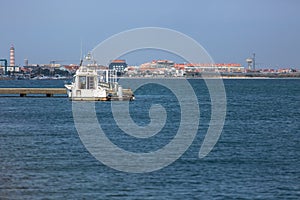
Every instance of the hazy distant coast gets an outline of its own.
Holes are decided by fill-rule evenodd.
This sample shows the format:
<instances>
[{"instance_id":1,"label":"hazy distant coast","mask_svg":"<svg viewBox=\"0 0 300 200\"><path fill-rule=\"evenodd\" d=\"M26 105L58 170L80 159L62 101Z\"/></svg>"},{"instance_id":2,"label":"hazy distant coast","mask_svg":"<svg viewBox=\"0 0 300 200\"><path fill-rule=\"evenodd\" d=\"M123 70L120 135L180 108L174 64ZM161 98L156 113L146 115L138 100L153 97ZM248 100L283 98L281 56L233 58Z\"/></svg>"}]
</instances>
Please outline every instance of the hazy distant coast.
<instances>
[{"instance_id":1,"label":"hazy distant coast","mask_svg":"<svg viewBox=\"0 0 300 200\"><path fill-rule=\"evenodd\" d=\"M202 76L202 74L192 74L181 76L176 77L172 76L165 76L149 75L129 76L125 75L121 77L123 78L136 79L186 79L184 78L191 79L196 79L205 77L206 78L210 78L215 79L213 78L232 79L300 79L300 72L296 72L292 73L278 73L274 74L252 73L247 73L233 74L235 73L229 74L205 74L205 76ZM56 78L58 77L52 77L48 76L50 77L30 78L26 78L27 80L29 79L33 80L54 79L70 79L73 77L71 76ZM5 80L17 80L24 79L24 78L17 76L0 76L0 80L4 81Z\"/></svg>"}]
</instances>

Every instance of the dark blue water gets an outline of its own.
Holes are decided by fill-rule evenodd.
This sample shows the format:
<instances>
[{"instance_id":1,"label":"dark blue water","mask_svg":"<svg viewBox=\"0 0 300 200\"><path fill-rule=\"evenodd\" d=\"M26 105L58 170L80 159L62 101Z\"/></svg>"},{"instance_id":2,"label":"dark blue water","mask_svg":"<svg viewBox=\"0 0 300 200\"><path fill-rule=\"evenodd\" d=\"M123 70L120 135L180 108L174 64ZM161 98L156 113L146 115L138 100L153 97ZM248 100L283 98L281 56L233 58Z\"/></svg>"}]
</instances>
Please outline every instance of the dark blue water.
<instances>
[{"instance_id":1,"label":"dark blue water","mask_svg":"<svg viewBox=\"0 0 300 200\"><path fill-rule=\"evenodd\" d=\"M201 112L199 131L196 138L184 155L167 167L155 172L138 174L120 172L110 168L95 159L84 147L75 128L72 112L72 103L66 98L34 98L4 97L0 98L0 199L235 199L300 199L300 80L284 79L256 80L224 80L227 98L227 116L222 134L217 144L207 157L199 160L198 153L202 142L207 130L210 117L210 98L206 87L202 80L189 80L197 95ZM130 109L133 120L140 125L144 125L150 122L148 113L151 104L161 104L167 109L168 117L162 132L147 140L130 137L122 132L117 126L113 119L110 108L110 102L97 102L96 106L98 119L103 122L102 126L111 140L126 150L136 152L149 152L163 147L175 136L179 126L180 116L178 101L172 92L166 88L155 85L148 85L136 91L136 101L130 103ZM24 81L0 81L0 87L63 87L63 81L50 81L44 80Z\"/></svg>"}]
</instances>

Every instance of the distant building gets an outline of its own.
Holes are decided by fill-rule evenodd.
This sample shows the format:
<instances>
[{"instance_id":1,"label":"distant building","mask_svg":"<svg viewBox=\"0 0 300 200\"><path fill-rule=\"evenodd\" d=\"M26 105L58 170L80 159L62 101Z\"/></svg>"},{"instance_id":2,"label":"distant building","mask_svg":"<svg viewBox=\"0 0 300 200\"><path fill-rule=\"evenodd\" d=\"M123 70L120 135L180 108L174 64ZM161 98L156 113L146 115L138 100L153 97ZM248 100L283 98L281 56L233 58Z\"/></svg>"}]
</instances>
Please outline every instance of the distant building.
<instances>
[{"instance_id":1,"label":"distant building","mask_svg":"<svg viewBox=\"0 0 300 200\"><path fill-rule=\"evenodd\" d=\"M161 68L169 68L174 66L174 62L173 61L165 60L153 60L152 63L156 63L156 67Z\"/></svg>"},{"instance_id":2,"label":"distant building","mask_svg":"<svg viewBox=\"0 0 300 200\"><path fill-rule=\"evenodd\" d=\"M127 68L127 64L125 60L121 60L119 59L117 60L112 60L110 64L109 65L109 69L111 70L115 70L118 74L119 75L123 74L125 69Z\"/></svg>"},{"instance_id":3,"label":"distant building","mask_svg":"<svg viewBox=\"0 0 300 200\"><path fill-rule=\"evenodd\" d=\"M196 72L200 72L198 73L205 72L212 72L229 73L241 73L245 71L244 67L240 64L234 63L218 63L214 64L208 63L188 63L186 64L185 64L185 70L191 72L191 71ZM180 68L183 66L184 66L183 64L179 64L179 66L175 66L175 68Z\"/></svg>"},{"instance_id":4,"label":"distant building","mask_svg":"<svg viewBox=\"0 0 300 200\"><path fill-rule=\"evenodd\" d=\"M165 69L169 68L174 67L174 63L173 61L165 60L153 60L152 62L148 62L140 65L141 68L148 69Z\"/></svg>"}]
</instances>

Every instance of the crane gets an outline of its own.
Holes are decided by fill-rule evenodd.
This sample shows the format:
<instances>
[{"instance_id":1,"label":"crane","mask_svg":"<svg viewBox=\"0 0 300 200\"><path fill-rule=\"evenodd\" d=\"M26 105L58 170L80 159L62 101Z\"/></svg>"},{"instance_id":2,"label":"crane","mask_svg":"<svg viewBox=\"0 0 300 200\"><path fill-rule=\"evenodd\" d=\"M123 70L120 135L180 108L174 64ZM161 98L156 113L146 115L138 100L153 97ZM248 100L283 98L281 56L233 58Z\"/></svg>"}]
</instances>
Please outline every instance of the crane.
<instances>
[{"instance_id":1,"label":"crane","mask_svg":"<svg viewBox=\"0 0 300 200\"><path fill-rule=\"evenodd\" d=\"M0 63L2 60L4 63L5 71L4 69L4 74L7 75L7 59L0 59Z\"/></svg>"}]
</instances>

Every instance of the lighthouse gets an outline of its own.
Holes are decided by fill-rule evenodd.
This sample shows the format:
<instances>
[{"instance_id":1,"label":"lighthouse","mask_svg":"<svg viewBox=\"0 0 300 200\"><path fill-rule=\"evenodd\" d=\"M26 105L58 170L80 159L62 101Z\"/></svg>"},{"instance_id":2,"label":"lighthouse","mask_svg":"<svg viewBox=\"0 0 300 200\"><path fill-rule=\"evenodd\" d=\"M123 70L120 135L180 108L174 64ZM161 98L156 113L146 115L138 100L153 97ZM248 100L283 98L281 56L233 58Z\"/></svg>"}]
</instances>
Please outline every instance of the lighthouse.
<instances>
[{"instance_id":1,"label":"lighthouse","mask_svg":"<svg viewBox=\"0 0 300 200\"><path fill-rule=\"evenodd\" d=\"M10 49L10 66L15 66L15 49L13 45L12 45Z\"/></svg>"}]
</instances>

